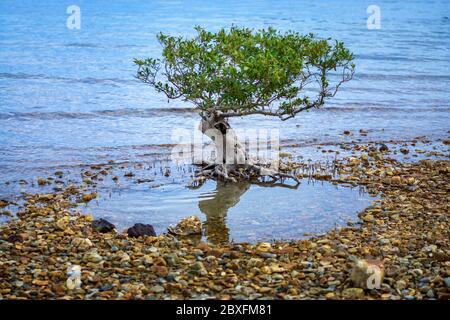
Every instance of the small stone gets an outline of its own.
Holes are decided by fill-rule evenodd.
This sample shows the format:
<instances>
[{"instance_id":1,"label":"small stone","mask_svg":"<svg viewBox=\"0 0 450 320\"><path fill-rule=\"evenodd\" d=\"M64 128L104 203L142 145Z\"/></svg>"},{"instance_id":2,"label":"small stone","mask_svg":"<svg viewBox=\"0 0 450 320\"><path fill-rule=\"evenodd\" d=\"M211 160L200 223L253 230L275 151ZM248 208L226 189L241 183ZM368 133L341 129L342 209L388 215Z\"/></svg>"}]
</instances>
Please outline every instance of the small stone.
<instances>
[{"instance_id":1,"label":"small stone","mask_svg":"<svg viewBox=\"0 0 450 320\"><path fill-rule=\"evenodd\" d=\"M398 280L397 282L396 280L395 287L396 289L400 290L404 290L407 286L406 282L403 280Z\"/></svg>"},{"instance_id":2,"label":"small stone","mask_svg":"<svg viewBox=\"0 0 450 320\"><path fill-rule=\"evenodd\" d=\"M38 185L43 186L47 184L48 182L46 179L42 178L38 178L37 181Z\"/></svg>"},{"instance_id":3,"label":"small stone","mask_svg":"<svg viewBox=\"0 0 450 320\"><path fill-rule=\"evenodd\" d=\"M0 212L0 216L7 216L11 217L13 214L10 210L1 210Z\"/></svg>"},{"instance_id":4,"label":"small stone","mask_svg":"<svg viewBox=\"0 0 450 320\"><path fill-rule=\"evenodd\" d=\"M138 223L133 226L127 230L127 232L128 236L132 237L147 236L151 236L155 237L156 235L153 226L149 224L144 224Z\"/></svg>"},{"instance_id":5,"label":"small stone","mask_svg":"<svg viewBox=\"0 0 450 320\"><path fill-rule=\"evenodd\" d=\"M90 193L88 194L84 194L82 195L82 199L84 202L88 202L96 198L97 197L97 193Z\"/></svg>"},{"instance_id":6,"label":"small stone","mask_svg":"<svg viewBox=\"0 0 450 320\"><path fill-rule=\"evenodd\" d=\"M444 282L447 287L450 287L450 277L448 277L444 279Z\"/></svg>"},{"instance_id":7,"label":"small stone","mask_svg":"<svg viewBox=\"0 0 450 320\"><path fill-rule=\"evenodd\" d=\"M380 153L381 152L385 152L389 151L389 147L388 149L387 145L383 144L381 144L379 148Z\"/></svg>"},{"instance_id":8,"label":"small stone","mask_svg":"<svg viewBox=\"0 0 450 320\"><path fill-rule=\"evenodd\" d=\"M331 299L335 298L335 293L333 292L327 292L329 293L325 294L325 298L327 299Z\"/></svg>"},{"instance_id":9,"label":"small stone","mask_svg":"<svg viewBox=\"0 0 450 320\"><path fill-rule=\"evenodd\" d=\"M55 224L58 229L61 230L65 230L67 228L69 221L69 217L67 216L63 218L57 220Z\"/></svg>"},{"instance_id":10,"label":"small stone","mask_svg":"<svg viewBox=\"0 0 450 320\"><path fill-rule=\"evenodd\" d=\"M273 289L269 287L262 287L258 289L258 292L263 294L271 292Z\"/></svg>"},{"instance_id":11,"label":"small stone","mask_svg":"<svg viewBox=\"0 0 450 320\"><path fill-rule=\"evenodd\" d=\"M410 177L406 179L406 183L410 186L414 185L416 182L415 178L411 177Z\"/></svg>"},{"instance_id":12,"label":"small stone","mask_svg":"<svg viewBox=\"0 0 450 320\"><path fill-rule=\"evenodd\" d=\"M152 266L151 271L156 274L156 275L160 277L164 277L168 275L168 271L167 267L163 266Z\"/></svg>"},{"instance_id":13,"label":"small stone","mask_svg":"<svg viewBox=\"0 0 450 320\"><path fill-rule=\"evenodd\" d=\"M264 258L276 258L277 256L277 255L273 253L263 252L259 254L261 255L260 256Z\"/></svg>"},{"instance_id":14,"label":"small stone","mask_svg":"<svg viewBox=\"0 0 450 320\"><path fill-rule=\"evenodd\" d=\"M437 250L437 246L435 245L431 245L424 247L423 250L429 252L436 252Z\"/></svg>"},{"instance_id":15,"label":"small stone","mask_svg":"<svg viewBox=\"0 0 450 320\"><path fill-rule=\"evenodd\" d=\"M167 262L167 263L169 266L173 266L177 265L179 261L179 257L178 256L176 253L171 253L164 256L164 257Z\"/></svg>"},{"instance_id":16,"label":"small stone","mask_svg":"<svg viewBox=\"0 0 450 320\"><path fill-rule=\"evenodd\" d=\"M68 235L73 235L76 233L70 228L66 228L65 230L64 228L64 233Z\"/></svg>"},{"instance_id":17,"label":"small stone","mask_svg":"<svg viewBox=\"0 0 450 320\"><path fill-rule=\"evenodd\" d=\"M109 291L113 289L114 287L114 285L112 284L106 284L102 286L99 289L99 291Z\"/></svg>"},{"instance_id":18,"label":"small stone","mask_svg":"<svg viewBox=\"0 0 450 320\"><path fill-rule=\"evenodd\" d=\"M264 242L257 244L256 250L259 252L266 252L270 250L271 250L272 247L270 243Z\"/></svg>"},{"instance_id":19,"label":"small stone","mask_svg":"<svg viewBox=\"0 0 450 320\"><path fill-rule=\"evenodd\" d=\"M40 200L38 201L50 201L54 199L54 195L52 194L41 194L38 199Z\"/></svg>"},{"instance_id":20,"label":"small stone","mask_svg":"<svg viewBox=\"0 0 450 320\"><path fill-rule=\"evenodd\" d=\"M74 238L71 243L71 244L79 250L83 251L87 250L93 246L92 242L87 238Z\"/></svg>"},{"instance_id":21,"label":"small stone","mask_svg":"<svg viewBox=\"0 0 450 320\"><path fill-rule=\"evenodd\" d=\"M126 253L122 253L124 254L119 255L120 261L121 263L128 262L131 260L130 256Z\"/></svg>"},{"instance_id":22,"label":"small stone","mask_svg":"<svg viewBox=\"0 0 450 320\"><path fill-rule=\"evenodd\" d=\"M177 276L175 273L168 273L166 277L167 281L175 281L175 280Z\"/></svg>"},{"instance_id":23,"label":"small stone","mask_svg":"<svg viewBox=\"0 0 450 320\"><path fill-rule=\"evenodd\" d=\"M47 286L49 282L45 280L40 280L36 279L32 281L32 284L39 286Z\"/></svg>"},{"instance_id":24,"label":"small stone","mask_svg":"<svg viewBox=\"0 0 450 320\"><path fill-rule=\"evenodd\" d=\"M272 272L270 267L266 266L262 266L264 267L261 267L260 271L264 274L271 274L271 272Z\"/></svg>"},{"instance_id":25,"label":"small stone","mask_svg":"<svg viewBox=\"0 0 450 320\"><path fill-rule=\"evenodd\" d=\"M149 255L144 255L142 258L143 263L147 265L152 265L153 263L153 257Z\"/></svg>"},{"instance_id":26,"label":"small stone","mask_svg":"<svg viewBox=\"0 0 450 320\"><path fill-rule=\"evenodd\" d=\"M204 266L202 262L198 262L194 263L191 267L191 269L197 270L204 269Z\"/></svg>"},{"instance_id":27,"label":"small stone","mask_svg":"<svg viewBox=\"0 0 450 320\"><path fill-rule=\"evenodd\" d=\"M159 285L154 285L156 286L152 286L150 289L151 292L158 293L163 293L165 291L164 287L163 287Z\"/></svg>"},{"instance_id":28,"label":"small stone","mask_svg":"<svg viewBox=\"0 0 450 320\"><path fill-rule=\"evenodd\" d=\"M360 159L354 157L350 157L348 160L349 165L352 166L358 166L360 163Z\"/></svg>"},{"instance_id":29,"label":"small stone","mask_svg":"<svg viewBox=\"0 0 450 320\"><path fill-rule=\"evenodd\" d=\"M280 158L291 158L292 156L292 154L287 152L280 152L279 155Z\"/></svg>"},{"instance_id":30,"label":"small stone","mask_svg":"<svg viewBox=\"0 0 450 320\"><path fill-rule=\"evenodd\" d=\"M276 274L272 276L272 279L275 281L279 281L284 280L284 276L280 274Z\"/></svg>"},{"instance_id":31,"label":"small stone","mask_svg":"<svg viewBox=\"0 0 450 320\"><path fill-rule=\"evenodd\" d=\"M198 261L192 265L191 266L189 270L190 273L194 275L198 275L202 276L207 274L207 271L204 266L202 262Z\"/></svg>"},{"instance_id":32,"label":"small stone","mask_svg":"<svg viewBox=\"0 0 450 320\"><path fill-rule=\"evenodd\" d=\"M135 181L139 184L144 183L152 182L155 180L149 179L138 179Z\"/></svg>"},{"instance_id":33,"label":"small stone","mask_svg":"<svg viewBox=\"0 0 450 320\"><path fill-rule=\"evenodd\" d=\"M364 296L364 292L363 289L359 288L348 288L344 290L343 289L342 295L344 298L349 299L356 299L360 298Z\"/></svg>"},{"instance_id":34,"label":"small stone","mask_svg":"<svg viewBox=\"0 0 450 320\"><path fill-rule=\"evenodd\" d=\"M362 220L366 222L370 222L374 220L374 216L371 214L367 214L363 216L362 215Z\"/></svg>"},{"instance_id":35,"label":"small stone","mask_svg":"<svg viewBox=\"0 0 450 320\"><path fill-rule=\"evenodd\" d=\"M423 271L420 269L413 269L409 272L416 276L421 276L423 275Z\"/></svg>"},{"instance_id":36,"label":"small stone","mask_svg":"<svg viewBox=\"0 0 450 320\"><path fill-rule=\"evenodd\" d=\"M154 260L153 264L155 265L162 266L166 266L167 264L167 263L164 258L160 257L158 257Z\"/></svg>"},{"instance_id":37,"label":"small stone","mask_svg":"<svg viewBox=\"0 0 450 320\"><path fill-rule=\"evenodd\" d=\"M409 152L409 150L405 148L401 148L400 151L402 154L408 154Z\"/></svg>"},{"instance_id":38,"label":"small stone","mask_svg":"<svg viewBox=\"0 0 450 320\"><path fill-rule=\"evenodd\" d=\"M183 219L174 227L170 226L168 229L169 233L180 236L201 235L202 233L202 224L200 219L196 216L190 216L188 217Z\"/></svg>"},{"instance_id":39,"label":"small stone","mask_svg":"<svg viewBox=\"0 0 450 320\"><path fill-rule=\"evenodd\" d=\"M103 260L103 258L102 256L98 254L98 252L94 250L89 252L85 255L85 260L89 262L93 262L95 263L99 262Z\"/></svg>"},{"instance_id":40,"label":"small stone","mask_svg":"<svg viewBox=\"0 0 450 320\"><path fill-rule=\"evenodd\" d=\"M68 277L66 281L66 285L67 289L72 290L80 288L81 284L81 267L78 265L72 265L67 268L67 272L66 273ZM60 291L59 294L60 294L64 293L64 289L62 287L58 286L58 287L53 289L56 291Z\"/></svg>"},{"instance_id":41,"label":"small stone","mask_svg":"<svg viewBox=\"0 0 450 320\"><path fill-rule=\"evenodd\" d=\"M261 259L255 258L250 258L247 263L247 266L251 268L254 267L261 267L263 263Z\"/></svg>"},{"instance_id":42,"label":"small stone","mask_svg":"<svg viewBox=\"0 0 450 320\"><path fill-rule=\"evenodd\" d=\"M393 176L391 179L391 183L395 185L400 185L402 182L402 180L400 176Z\"/></svg>"},{"instance_id":43,"label":"small stone","mask_svg":"<svg viewBox=\"0 0 450 320\"><path fill-rule=\"evenodd\" d=\"M282 273L286 270L284 268L280 267L281 266L274 264L276 265L272 265L270 268L272 273Z\"/></svg>"}]
</instances>

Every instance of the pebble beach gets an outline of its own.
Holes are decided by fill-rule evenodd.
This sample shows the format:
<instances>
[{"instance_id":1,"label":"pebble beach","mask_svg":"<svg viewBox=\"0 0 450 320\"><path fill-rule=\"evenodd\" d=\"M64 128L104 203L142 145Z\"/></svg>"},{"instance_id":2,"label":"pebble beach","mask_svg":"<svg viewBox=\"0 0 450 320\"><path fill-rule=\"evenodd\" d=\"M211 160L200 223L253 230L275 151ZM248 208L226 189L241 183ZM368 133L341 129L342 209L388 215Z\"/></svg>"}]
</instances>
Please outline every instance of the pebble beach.
<instances>
[{"instance_id":1,"label":"pebble beach","mask_svg":"<svg viewBox=\"0 0 450 320\"><path fill-rule=\"evenodd\" d=\"M378 299L393 300L450 299L449 194L450 163L446 152L438 154L440 158L414 161L401 161L394 159L393 153L402 153L402 146L379 148L369 145L354 144L350 148L353 154L336 162L337 174L333 176L317 173L309 179L327 180L335 184L359 185L380 197L359 214L359 221L331 230L324 234L301 240L248 243L234 243L212 244L201 240L202 225L198 217L187 218L170 231L158 235L144 232L144 236L129 230L116 230L113 225L101 223L79 209L79 204L92 201L98 194L73 184L57 192L25 195L26 201L14 218L0 226L0 299L296 299ZM367 280L367 268L376 269L379 282L371 286ZM79 286L73 283L70 272L75 265L79 270ZM303 164L289 161L288 166L297 167ZM94 172L107 171L106 167L98 166ZM9 204L3 200L0 204L5 209ZM449 140L438 142L445 147Z\"/></svg>"}]
</instances>

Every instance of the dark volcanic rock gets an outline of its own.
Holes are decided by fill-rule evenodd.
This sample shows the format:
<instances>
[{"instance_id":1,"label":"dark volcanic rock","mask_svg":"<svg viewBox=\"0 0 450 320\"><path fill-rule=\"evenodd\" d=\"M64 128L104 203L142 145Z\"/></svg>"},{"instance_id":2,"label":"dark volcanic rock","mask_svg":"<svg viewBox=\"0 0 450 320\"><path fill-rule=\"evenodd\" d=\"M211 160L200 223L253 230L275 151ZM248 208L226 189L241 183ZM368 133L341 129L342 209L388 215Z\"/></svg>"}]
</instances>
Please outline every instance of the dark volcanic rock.
<instances>
[{"instance_id":1,"label":"dark volcanic rock","mask_svg":"<svg viewBox=\"0 0 450 320\"><path fill-rule=\"evenodd\" d=\"M106 220L102 218L101 219L95 220L92 223L92 228L101 233L105 233L110 232L115 229L115 226L113 224Z\"/></svg>"},{"instance_id":2,"label":"dark volcanic rock","mask_svg":"<svg viewBox=\"0 0 450 320\"><path fill-rule=\"evenodd\" d=\"M132 237L147 236L156 236L156 234L152 225L146 224L137 223L132 227L127 230L127 232L128 236Z\"/></svg>"}]
</instances>

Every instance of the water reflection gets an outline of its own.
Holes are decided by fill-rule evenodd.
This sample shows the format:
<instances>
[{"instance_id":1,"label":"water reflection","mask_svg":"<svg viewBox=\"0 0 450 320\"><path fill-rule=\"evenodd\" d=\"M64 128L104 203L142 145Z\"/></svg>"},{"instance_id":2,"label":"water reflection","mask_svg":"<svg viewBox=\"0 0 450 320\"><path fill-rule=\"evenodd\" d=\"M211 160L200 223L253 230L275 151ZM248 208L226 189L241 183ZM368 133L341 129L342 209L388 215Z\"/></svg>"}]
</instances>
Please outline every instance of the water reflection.
<instances>
[{"instance_id":1,"label":"water reflection","mask_svg":"<svg viewBox=\"0 0 450 320\"><path fill-rule=\"evenodd\" d=\"M358 188L346 187L323 181L317 182L302 179L301 184L297 186L291 181L284 181L292 184L252 183L228 183L208 181L198 189L188 189L185 185L171 184L149 189L144 183L127 185L106 196L107 189L103 190L98 201L88 204L85 210L97 217L104 218L115 224L118 230L123 230L137 223L147 223L153 225L157 234L165 233L170 225L175 225L183 218L193 215L199 216L203 223L203 238L212 243L229 242L250 242L278 240L288 240L304 238L310 235L323 233L338 226L346 225L348 220L356 221L358 213L370 204L375 199Z\"/></svg>"},{"instance_id":2,"label":"water reflection","mask_svg":"<svg viewBox=\"0 0 450 320\"><path fill-rule=\"evenodd\" d=\"M239 202L242 195L249 189L251 184L247 182L228 184L219 181L217 184L215 196L211 199L201 200L198 205L200 210L206 217L206 221L204 224L204 232L209 242L214 243L229 242L229 229L226 224L226 217L229 209L233 207Z\"/></svg>"},{"instance_id":3,"label":"water reflection","mask_svg":"<svg viewBox=\"0 0 450 320\"><path fill-rule=\"evenodd\" d=\"M198 205L201 212L205 215L206 219L204 226L204 233L208 241L215 244L229 242L230 232L226 222L226 219L228 211L239 203L242 195L251 187L252 183L248 182L231 183L227 183L219 181L216 188L214 197L212 198L199 201ZM283 187L291 189L298 189L299 183L292 185L282 183L260 182L254 182L253 184L263 187Z\"/></svg>"}]
</instances>

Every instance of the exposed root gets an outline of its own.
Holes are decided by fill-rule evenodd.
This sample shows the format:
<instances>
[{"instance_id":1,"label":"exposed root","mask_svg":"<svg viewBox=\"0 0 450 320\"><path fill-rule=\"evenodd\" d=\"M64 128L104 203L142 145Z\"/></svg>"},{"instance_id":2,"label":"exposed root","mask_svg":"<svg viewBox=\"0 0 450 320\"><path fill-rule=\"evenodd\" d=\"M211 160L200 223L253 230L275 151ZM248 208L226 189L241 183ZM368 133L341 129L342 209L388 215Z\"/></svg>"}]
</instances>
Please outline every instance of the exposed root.
<instances>
[{"instance_id":1,"label":"exposed root","mask_svg":"<svg viewBox=\"0 0 450 320\"><path fill-rule=\"evenodd\" d=\"M288 179L292 179L296 182L298 183L300 182L298 178L291 174L287 173L285 173L261 166L253 166L259 170L259 175L263 177L268 176L273 179L273 183L279 180L280 179L284 179L284 178Z\"/></svg>"},{"instance_id":2,"label":"exposed root","mask_svg":"<svg viewBox=\"0 0 450 320\"><path fill-rule=\"evenodd\" d=\"M293 179L297 184L301 184L299 180L295 175L291 174L286 170L281 171L273 169L268 165L253 164L239 165L213 164L208 164L198 171L188 187L194 188L198 188L208 179L210 179L236 183L236 182L245 180L252 181L258 181L262 178L269 177L271 181L264 181L264 183L272 183L283 184L283 179Z\"/></svg>"}]
</instances>

